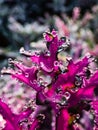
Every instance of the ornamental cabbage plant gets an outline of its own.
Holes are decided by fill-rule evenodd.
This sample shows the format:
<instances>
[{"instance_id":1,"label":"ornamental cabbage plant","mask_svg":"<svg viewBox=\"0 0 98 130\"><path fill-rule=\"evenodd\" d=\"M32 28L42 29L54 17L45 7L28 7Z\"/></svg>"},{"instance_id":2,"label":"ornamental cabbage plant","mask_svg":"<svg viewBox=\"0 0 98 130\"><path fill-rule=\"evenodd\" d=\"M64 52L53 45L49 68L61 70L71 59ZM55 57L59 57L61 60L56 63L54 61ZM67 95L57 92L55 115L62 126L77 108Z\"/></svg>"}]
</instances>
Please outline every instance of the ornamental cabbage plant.
<instances>
[{"instance_id":1,"label":"ornamental cabbage plant","mask_svg":"<svg viewBox=\"0 0 98 130\"><path fill-rule=\"evenodd\" d=\"M4 68L1 72L3 74L10 74L13 78L17 79L22 82L33 88L36 93L36 95L26 108L18 114L13 113L9 106L0 98L0 115L1 113L0 119L2 119L4 123L2 130L97 130L98 128L98 90L98 70L94 71L91 69L90 65L94 60L93 56L87 55L82 58L75 61L65 53L70 45L70 41L68 37L63 37L59 38L57 32L54 30L51 32L48 31L43 34L46 45L46 49L42 51L31 52L27 51L22 48L20 49L20 53L28 57L32 60L32 66L30 67L25 66L21 61L9 59L9 63L15 67L8 69Z\"/></svg>"}]
</instances>

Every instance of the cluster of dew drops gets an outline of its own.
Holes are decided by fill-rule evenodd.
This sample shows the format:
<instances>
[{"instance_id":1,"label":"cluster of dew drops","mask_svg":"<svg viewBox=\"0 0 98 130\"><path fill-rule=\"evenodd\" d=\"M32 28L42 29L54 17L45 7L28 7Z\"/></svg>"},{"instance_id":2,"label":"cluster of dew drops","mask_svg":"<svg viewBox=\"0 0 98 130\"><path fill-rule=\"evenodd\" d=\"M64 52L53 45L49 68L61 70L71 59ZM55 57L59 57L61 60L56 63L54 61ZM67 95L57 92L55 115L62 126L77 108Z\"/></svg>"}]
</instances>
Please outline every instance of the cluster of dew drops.
<instances>
[{"instance_id":1,"label":"cluster of dew drops","mask_svg":"<svg viewBox=\"0 0 98 130\"><path fill-rule=\"evenodd\" d=\"M61 45L58 49L57 54L58 59L61 58L60 60L54 61L54 66L58 66L60 70L60 73L64 73L67 72L67 67L69 62L71 58L66 52L66 51L70 46L70 41L68 37L62 37L61 39L65 41L65 43ZM53 98L52 98L54 103L58 104L57 105L56 108L59 109L64 106L68 105L68 100L69 100L71 96L70 92L67 91L64 93L63 94L61 88L58 87L56 93L57 91L57 97L59 93L61 95L63 96L59 99L55 97ZM48 91L47 87L50 83L51 85L52 80L51 76L42 74L43 73L39 70L38 74L37 75L37 80L33 80L33 82L32 84L40 83L38 84L44 86L44 92ZM6 68L5 66L2 70L1 73L11 74L18 73L20 76L22 73L22 71L18 69L17 71L13 70L15 68L11 65L16 64L21 64L22 66L23 62L22 61L18 61L17 59L14 60L10 58L9 57L8 62L10 67ZM35 54L35 56L40 56L40 55L42 52L39 50L32 52L34 51L26 51L23 47L20 49L20 53L28 57L30 57ZM78 91L78 85L79 87L82 83L82 81L81 77L77 76L74 78L76 79L75 83L75 87L76 85L77 87L71 89L72 92L74 92ZM46 49L44 50L43 51L43 52L46 56L50 56L51 54L48 49L47 51ZM31 64L39 69L43 64L40 64L40 66L34 63ZM62 60L62 55L66 55L66 53L67 55L65 59L64 58L62 63L61 59ZM28 78L29 76L29 75L26 71L25 73L25 77ZM76 119L79 119L80 117L80 116L78 113L76 116ZM88 69L88 73L90 73L89 71Z\"/></svg>"}]
</instances>

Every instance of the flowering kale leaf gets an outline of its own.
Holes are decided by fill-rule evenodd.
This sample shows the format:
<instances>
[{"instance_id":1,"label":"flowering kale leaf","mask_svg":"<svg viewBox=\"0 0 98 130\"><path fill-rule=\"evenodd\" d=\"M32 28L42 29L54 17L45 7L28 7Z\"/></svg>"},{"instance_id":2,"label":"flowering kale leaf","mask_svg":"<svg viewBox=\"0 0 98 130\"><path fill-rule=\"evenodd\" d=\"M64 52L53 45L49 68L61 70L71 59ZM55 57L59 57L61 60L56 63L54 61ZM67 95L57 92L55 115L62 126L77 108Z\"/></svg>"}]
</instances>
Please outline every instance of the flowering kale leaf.
<instances>
[{"instance_id":1,"label":"flowering kale leaf","mask_svg":"<svg viewBox=\"0 0 98 130\"><path fill-rule=\"evenodd\" d=\"M98 103L96 91L98 86L98 71L94 72L91 72L90 67L90 63L93 62L93 58L87 55L83 58L79 60L74 62L74 60L67 55L60 56L60 52L66 52L67 47L69 47L70 43L68 37L63 37L59 39L56 31L52 29L52 32L44 32L44 39L46 43L46 50L42 52L38 52L32 53L27 51L22 48L20 51L23 54L30 57L33 63L31 67L27 67L22 63L18 61L9 60L10 64L14 64L14 69L5 69L7 68L2 69L1 73L11 74L13 78L17 78L19 80L32 87L36 92L36 98L35 96L36 102L35 100L36 107L32 110L33 104L29 107L18 115L14 114L6 104L0 99L0 113L3 117L5 121L5 126L4 130L25 130L23 129L30 130L36 130L34 129L42 130L46 129L53 130L90 130L95 129L97 130L98 126ZM86 119L87 124L84 123ZM88 117L84 115L89 115Z\"/></svg>"}]
</instances>

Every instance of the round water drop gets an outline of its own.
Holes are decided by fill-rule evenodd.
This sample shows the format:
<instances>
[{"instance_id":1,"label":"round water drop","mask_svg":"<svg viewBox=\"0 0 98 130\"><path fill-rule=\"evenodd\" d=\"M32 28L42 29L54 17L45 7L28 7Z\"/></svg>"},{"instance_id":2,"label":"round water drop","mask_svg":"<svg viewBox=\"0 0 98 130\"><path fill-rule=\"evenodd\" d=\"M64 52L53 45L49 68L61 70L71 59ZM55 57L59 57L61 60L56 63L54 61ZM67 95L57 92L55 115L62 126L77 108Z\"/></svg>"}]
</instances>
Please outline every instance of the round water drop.
<instances>
[{"instance_id":1,"label":"round water drop","mask_svg":"<svg viewBox=\"0 0 98 130\"><path fill-rule=\"evenodd\" d=\"M9 70L9 71L13 69L10 67L8 67L7 70Z\"/></svg>"},{"instance_id":2,"label":"round water drop","mask_svg":"<svg viewBox=\"0 0 98 130\"><path fill-rule=\"evenodd\" d=\"M72 57L68 56L67 57L68 64L69 62L70 61L72 60Z\"/></svg>"},{"instance_id":3,"label":"round water drop","mask_svg":"<svg viewBox=\"0 0 98 130\"><path fill-rule=\"evenodd\" d=\"M17 63L18 65L19 62L16 58L13 62L13 63Z\"/></svg>"},{"instance_id":4,"label":"round water drop","mask_svg":"<svg viewBox=\"0 0 98 130\"><path fill-rule=\"evenodd\" d=\"M19 124L20 122L20 124L23 123L28 122L28 120L26 119L22 119L24 120L20 120Z\"/></svg>"},{"instance_id":5,"label":"round water drop","mask_svg":"<svg viewBox=\"0 0 98 130\"><path fill-rule=\"evenodd\" d=\"M82 85L81 84L80 82L76 81L75 80L75 85L78 86Z\"/></svg>"},{"instance_id":6,"label":"round water drop","mask_svg":"<svg viewBox=\"0 0 98 130\"><path fill-rule=\"evenodd\" d=\"M75 93L76 92L80 89L77 87L75 87L71 89L71 92Z\"/></svg>"},{"instance_id":7,"label":"round water drop","mask_svg":"<svg viewBox=\"0 0 98 130\"><path fill-rule=\"evenodd\" d=\"M2 71L1 69L1 74L7 73L6 72L6 67L3 67Z\"/></svg>"},{"instance_id":8,"label":"round water drop","mask_svg":"<svg viewBox=\"0 0 98 130\"><path fill-rule=\"evenodd\" d=\"M38 80L39 84L42 84L43 82L43 78L40 77Z\"/></svg>"},{"instance_id":9,"label":"round water drop","mask_svg":"<svg viewBox=\"0 0 98 130\"><path fill-rule=\"evenodd\" d=\"M3 67L3 70L6 70L6 67Z\"/></svg>"},{"instance_id":10,"label":"round water drop","mask_svg":"<svg viewBox=\"0 0 98 130\"><path fill-rule=\"evenodd\" d=\"M9 58L8 61L8 63L11 63L13 61L12 58Z\"/></svg>"},{"instance_id":11,"label":"round water drop","mask_svg":"<svg viewBox=\"0 0 98 130\"><path fill-rule=\"evenodd\" d=\"M43 62L40 62L40 67L42 67L43 69L44 66Z\"/></svg>"},{"instance_id":12,"label":"round water drop","mask_svg":"<svg viewBox=\"0 0 98 130\"><path fill-rule=\"evenodd\" d=\"M20 53L24 53L25 52L24 47L21 47L20 49Z\"/></svg>"},{"instance_id":13,"label":"round water drop","mask_svg":"<svg viewBox=\"0 0 98 130\"><path fill-rule=\"evenodd\" d=\"M45 54L46 56L50 56L50 54L51 56L50 51L46 51Z\"/></svg>"},{"instance_id":14,"label":"round water drop","mask_svg":"<svg viewBox=\"0 0 98 130\"><path fill-rule=\"evenodd\" d=\"M49 86L48 85L48 82L44 82L41 84L45 87Z\"/></svg>"},{"instance_id":15,"label":"round water drop","mask_svg":"<svg viewBox=\"0 0 98 130\"><path fill-rule=\"evenodd\" d=\"M89 78L91 74L91 71L87 68L85 71L86 77Z\"/></svg>"},{"instance_id":16,"label":"round water drop","mask_svg":"<svg viewBox=\"0 0 98 130\"><path fill-rule=\"evenodd\" d=\"M58 93L62 92L62 90L59 86L56 90L57 94Z\"/></svg>"},{"instance_id":17,"label":"round water drop","mask_svg":"<svg viewBox=\"0 0 98 130\"><path fill-rule=\"evenodd\" d=\"M27 51L29 52L27 53L32 54L32 51L30 50Z\"/></svg>"},{"instance_id":18,"label":"round water drop","mask_svg":"<svg viewBox=\"0 0 98 130\"><path fill-rule=\"evenodd\" d=\"M59 104L56 104L56 109L59 110L61 108Z\"/></svg>"},{"instance_id":19,"label":"round water drop","mask_svg":"<svg viewBox=\"0 0 98 130\"><path fill-rule=\"evenodd\" d=\"M68 37L66 40L67 45L70 45L70 39Z\"/></svg>"},{"instance_id":20,"label":"round water drop","mask_svg":"<svg viewBox=\"0 0 98 130\"><path fill-rule=\"evenodd\" d=\"M37 84L37 80L33 80L33 84Z\"/></svg>"},{"instance_id":21,"label":"round water drop","mask_svg":"<svg viewBox=\"0 0 98 130\"><path fill-rule=\"evenodd\" d=\"M39 122L43 122L44 118L45 120L45 115L43 114L39 114L37 117L37 120L38 118Z\"/></svg>"},{"instance_id":22,"label":"round water drop","mask_svg":"<svg viewBox=\"0 0 98 130\"><path fill-rule=\"evenodd\" d=\"M3 74L0 74L0 77L3 78Z\"/></svg>"},{"instance_id":23,"label":"round water drop","mask_svg":"<svg viewBox=\"0 0 98 130\"><path fill-rule=\"evenodd\" d=\"M67 100L70 98L71 94L69 92L65 92L65 96Z\"/></svg>"},{"instance_id":24,"label":"round water drop","mask_svg":"<svg viewBox=\"0 0 98 130\"><path fill-rule=\"evenodd\" d=\"M30 80L30 83L33 85L34 84L32 80Z\"/></svg>"},{"instance_id":25,"label":"round water drop","mask_svg":"<svg viewBox=\"0 0 98 130\"><path fill-rule=\"evenodd\" d=\"M22 71L20 70L18 70L18 74L21 75L22 73Z\"/></svg>"},{"instance_id":26,"label":"round water drop","mask_svg":"<svg viewBox=\"0 0 98 130\"><path fill-rule=\"evenodd\" d=\"M76 121L75 119L74 125L74 129L76 130L80 130L79 126L76 122Z\"/></svg>"},{"instance_id":27,"label":"round water drop","mask_svg":"<svg viewBox=\"0 0 98 130\"><path fill-rule=\"evenodd\" d=\"M86 53L86 56L88 59L92 57L90 53Z\"/></svg>"},{"instance_id":28,"label":"round water drop","mask_svg":"<svg viewBox=\"0 0 98 130\"><path fill-rule=\"evenodd\" d=\"M5 128L6 124L6 120L4 120L2 115L0 113L0 126L1 130L3 130Z\"/></svg>"},{"instance_id":29,"label":"round water drop","mask_svg":"<svg viewBox=\"0 0 98 130\"><path fill-rule=\"evenodd\" d=\"M25 73L25 77L29 77L29 73Z\"/></svg>"},{"instance_id":30,"label":"round water drop","mask_svg":"<svg viewBox=\"0 0 98 130\"><path fill-rule=\"evenodd\" d=\"M37 56L41 55L40 54L40 52L36 51L35 54Z\"/></svg>"},{"instance_id":31,"label":"round water drop","mask_svg":"<svg viewBox=\"0 0 98 130\"><path fill-rule=\"evenodd\" d=\"M60 37L61 41L66 42L66 37L61 37L61 39Z\"/></svg>"},{"instance_id":32,"label":"round water drop","mask_svg":"<svg viewBox=\"0 0 98 130\"><path fill-rule=\"evenodd\" d=\"M64 50L67 49L68 45L67 44L63 44L62 47Z\"/></svg>"},{"instance_id":33,"label":"round water drop","mask_svg":"<svg viewBox=\"0 0 98 130\"><path fill-rule=\"evenodd\" d=\"M76 123L76 119L75 120L74 118L73 123Z\"/></svg>"},{"instance_id":34,"label":"round water drop","mask_svg":"<svg viewBox=\"0 0 98 130\"><path fill-rule=\"evenodd\" d=\"M58 53L62 51L63 51L63 49L62 44L58 49Z\"/></svg>"},{"instance_id":35,"label":"round water drop","mask_svg":"<svg viewBox=\"0 0 98 130\"><path fill-rule=\"evenodd\" d=\"M54 66L59 66L59 62L58 61L54 61Z\"/></svg>"},{"instance_id":36,"label":"round water drop","mask_svg":"<svg viewBox=\"0 0 98 130\"><path fill-rule=\"evenodd\" d=\"M65 105L67 100L66 101L66 97L64 96L63 96L60 101L61 106L62 105Z\"/></svg>"},{"instance_id":37,"label":"round water drop","mask_svg":"<svg viewBox=\"0 0 98 130\"><path fill-rule=\"evenodd\" d=\"M82 78L80 76L76 75L75 78L76 82L75 80L75 86L77 86L77 87L82 85Z\"/></svg>"},{"instance_id":38,"label":"round water drop","mask_svg":"<svg viewBox=\"0 0 98 130\"><path fill-rule=\"evenodd\" d=\"M80 117L79 113L78 115L77 113L76 118L79 119Z\"/></svg>"}]
</instances>

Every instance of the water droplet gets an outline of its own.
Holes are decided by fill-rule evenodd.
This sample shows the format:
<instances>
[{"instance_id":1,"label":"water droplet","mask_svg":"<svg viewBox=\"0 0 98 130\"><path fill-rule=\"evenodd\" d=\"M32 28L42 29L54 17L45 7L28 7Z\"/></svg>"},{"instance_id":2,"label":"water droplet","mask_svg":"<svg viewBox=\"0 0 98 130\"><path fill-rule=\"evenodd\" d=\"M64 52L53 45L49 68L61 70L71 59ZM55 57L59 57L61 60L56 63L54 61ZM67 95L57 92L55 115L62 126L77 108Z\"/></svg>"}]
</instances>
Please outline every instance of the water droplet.
<instances>
[{"instance_id":1,"label":"water droplet","mask_svg":"<svg viewBox=\"0 0 98 130\"><path fill-rule=\"evenodd\" d=\"M72 57L68 56L67 57L68 64L69 62L70 61L72 60Z\"/></svg>"},{"instance_id":2,"label":"water droplet","mask_svg":"<svg viewBox=\"0 0 98 130\"><path fill-rule=\"evenodd\" d=\"M76 122L76 119L73 123L75 124L73 125L75 130L80 130L79 126Z\"/></svg>"},{"instance_id":3,"label":"water droplet","mask_svg":"<svg viewBox=\"0 0 98 130\"><path fill-rule=\"evenodd\" d=\"M76 120L74 118L73 123L76 123Z\"/></svg>"},{"instance_id":4,"label":"water droplet","mask_svg":"<svg viewBox=\"0 0 98 130\"><path fill-rule=\"evenodd\" d=\"M24 47L21 47L20 49L20 53L24 53L25 52Z\"/></svg>"},{"instance_id":5,"label":"water droplet","mask_svg":"<svg viewBox=\"0 0 98 130\"><path fill-rule=\"evenodd\" d=\"M67 42L63 43L60 47L59 45L58 52L64 51L69 48L70 43L65 43Z\"/></svg>"},{"instance_id":6,"label":"water droplet","mask_svg":"<svg viewBox=\"0 0 98 130\"><path fill-rule=\"evenodd\" d=\"M66 37L61 37L60 39L64 44L66 41Z\"/></svg>"},{"instance_id":7,"label":"water droplet","mask_svg":"<svg viewBox=\"0 0 98 130\"><path fill-rule=\"evenodd\" d=\"M54 61L54 66L59 66L59 62L58 61Z\"/></svg>"},{"instance_id":8,"label":"water droplet","mask_svg":"<svg viewBox=\"0 0 98 130\"><path fill-rule=\"evenodd\" d=\"M31 50L26 51L23 47L20 49L20 53L25 55L28 56L32 56Z\"/></svg>"},{"instance_id":9,"label":"water droplet","mask_svg":"<svg viewBox=\"0 0 98 130\"><path fill-rule=\"evenodd\" d=\"M37 50L35 53L36 56L39 56L40 54L39 50L38 52Z\"/></svg>"},{"instance_id":10,"label":"water droplet","mask_svg":"<svg viewBox=\"0 0 98 130\"><path fill-rule=\"evenodd\" d=\"M43 62L40 62L40 67L42 67L43 69L44 66Z\"/></svg>"},{"instance_id":11,"label":"water droplet","mask_svg":"<svg viewBox=\"0 0 98 130\"><path fill-rule=\"evenodd\" d=\"M88 69L85 70L86 76L88 78L89 78L91 74L91 71Z\"/></svg>"},{"instance_id":12,"label":"water droplet","mask_svg":"<svg viewBox=\"0 0 98 130\"><path fill-rule=\"evenodd\" d=\"M0 130L3 130L5 128L6 124L6 119L5 121L3 117L0 113Z\"/></svg>"},{"instance_id":13,"label":"water droplet","mask_svg":"<svg viewBox=\"0 0 98 130\"><path fill-rule=\"evenodd\" d=\"M78 115L77 113L76 118L79 119L80 117L79 113Z\"/></svg>"},{"instance_id":14,"label":"water droplet","mask_svg":"<svg viewBox=\"0 0 98 130\"><path fill-rule=\"evenodd\" d=\"M62 105L62 106L66 104L67 103L66 96L62 96L61 100L60 101L60 105Z\"/></svg>"},{"instance_id":15,"label":"water droplet","mask_svg":"<svg viewBox=\"0 0 98 130\"><path fill-rule=\"evenodd\" d=\"M95 125L97 122L95 119L94 121Z\"/></svg>"},{"instance_id":16,"label":"water droplet","mask_svg":"<svg viewBox=\"0 0 98 130\"><path fill-rule=\"evenodd\" d=\"M37 80L33 80L33 84L37 84Z\"/></svg>"},{"instance_id":17,"label":"water droplet","mask_svg":"<svg viewBox=\"0 0 98 130\"><path fill-rule=\"evenodd\" d=\"M0 74L0 77L3 78L3 74Z\"/></svg>"},{"instance_id":18,"label":"water droplet","mask_svg":"<svg viewBox=\"0 0 98 130\"><path fill-rule=\"evenodd\" d=\"M63 51L63 47L61 45L58 49L58 53L62 51Z\"/></svg>"},{"instance_id":19,"label":"water droplet","mask_svg":"<svg viewBox=\"0 0 98 130\"><path fill-rule=\"evenodd\" d=\"M86 53L86 56L88 59L92 57L90 53Z\"/></svg>"},{"instance_id":20,"label":"water droplet","mask_svg":"<svg viewBox=\"0 0 98 130\"><path fill-rule=\"evenodd\" d=\"M80 82L76 81L75 80L75 85L78 86L82 85L81 84Z\"/></svg>"},{"instance_id":21,"label":"water droplet","mask_svg":"<svg viewBox=\"0 0 98 130\"><path fill-rule=\"evenodd\" d=\"M58 93L62 92L62 90L59 86L56 90L57 94Z\"/></svg>"},{"instance_id":22,"label":"water droplet","mask_svg":"<svg viewBox=\"0 0 98 130\"><path fill-rule=\"evenodd\" d=\"M19 68L18 73L20 76L22 73L22 72Z\"/></svg>"},{"instance_id":23,"label":"water droplet","mask_svg":"<svg viewBox=\"0 0 98 130\"><path fill-rule=\"evenodd\" d=\"M48 82L44 82L41 84L45 87L49 86L48 85Z\"/></svg>"},{"instance_id":24,"label":"water droplet","mask_svg":"<svg viewBox=\"0 0 98 130\"><path fill-rule=\"evenodd\" d=\"M70 43L70 39L68 37L66 40L66 43L69 47Z\"/></svg>"},{"instance_id":25,"label":"water droplet","mask_svg":"<svg viewBox=\"0 0 98 130\"><path fill-rule=\"evenodd\" d=\"M62 65L64 64L60 64L59 67L61 72L64 73L68 70L67 66L66 65L68 64Z\"/></svg>"},{"instance_id":26,"label":"water droplet","mask_svg":"<svg viewBox=\"0 0 98 130\"><path fill-rule=\"evenodd\" d=\"M78 87L82 85L82 78L80 76L76 75L75 78L75 86Z\"/></svg>"},{"instance_id":27,"label":"water droplet","mask_svg":"<svg viewBox=\"0 0 98 130\"><path fill-rule=\"evenodd\" d=\"M29 77L29 73L25 73L25 77Z\"/></svg>"},{"instance_id":28,"label":"water droplet","mask_svg":"<svg viewBox=\"0 0 98 130\"><path fill-rule=\"evenodd\" d=\"M46 94L48 91L49 90L48 87L45 87L43 91L43 94Z\"/></svg>"},{"instance_id":29,"label":"water droplet","mask_svg":"<svg viewBox=\"0 0 98 130\"><path fill-rule=\"evenodd\" d=\"M50 56L50 54L51 56L50 51L47 50L45 53L46 56Z\"/></svg>"},{"instance_id":30,"label":"water droplet","mask_svg":"<svg viewBox=\"0 0 98 130\"><path fill-rule=\"evenodd\" d=\"M7 69L6 67L3 67L2 71L1 69L1 74L10 74L11 73L11 69Z\"/></svg>"},{"instance_id":31,"label":"water droplet","mask_svg":"<svg viewBox=\"0 0 98 130\"><path fill-rule=\"evenodd\" d=\"M70 98L71 94L69 92L65 92L65 94L64 94L67 100Z\"/></svg>"},{"instance_id":32,"label":"water droplet","mask_svg":"<svg viewBox=\"0 0 98 130\"><path fill-rule=\"evenodd\" d=\"M3 67L3 70L6 70L6 67Z\"/></svg>"},{"instance_id":33,"label":"water droplet","mask_svg":"<svg viewBox=\"0 0 98 130\"><path fill-rule=\"evenodd\" d=\"M90 63L94 62L95 59L92 55L89 59L89 63Z\"/></svg>"},{"instance_id":34,"label":"water droplet","mask_svg":"<svg viewBox=\"0 0 98 130\"><path fill-rule=\"evenodd\" d=\"M67 44L63 44L62 47L64 50L67 49L68 45Z\"/></svg>"},{"instance_id":35,"label":"water droplet","mask_svg":"<svg viewBox=\"0 0 98 130\"><path fill-rule=\"evenodd\" d=\"M31 80L30 81L30 82L33 86L33 81Z\"/></svg>"},{"instance_id":36,"label":"water droplet","mask_svg":"<svg viewBox=\"0 0 98 130\"><path fill-rule=\"evenodd\" d=\"M43 78L40 77L38 80L41 85L43 82Z\"/></svg>"},{"instance_id":37,"label":"water droplet","mask_svg":"<svg viewBox=\"0 0 98 130\"><path fill-rule=\"evenodd\" d=\"M60 115L60 111L59 110L56 114L56 118L57 117Z\"/></svg>"},{"instance_id":38,"label":"water droplet","mask_svg":"<svg viewBox=\"0 0 98 130\"><path fill-rule=\"evenodd\" d=\"M39 114L37 117L38 121L42 123L45 118L45 115L43 114Z\"/></svg>"},{"instance_id":39,"label":"water droplet","mask_svg":"<svg viewBox=\"0 0 98 130\"><path fill-rule=\"evenodd\" d=\"M27 119L23 119L25 120L21 120L19 123L20 126L22 130L28 130L28 123L29 123Z\"/></svg>"},{"instance_id":40,"label":"water droplet","mask_svg":"<svg viewBox=\"0 0 98 130\"><path fill-rule=\"evenodd\" d=\"M16 59L13 59L15 60L11 62L14 64L19 64L19 61Z\"/></svg>"},{"instance_id":41,"label":"water droplet","mask_svg":"<svg viewBox=\"0 0 98 130\"><path fill-rule=\"evenodd\" d=\"M8 61L8 63L11 63L13 61L12 58L9 58Z\"/></svg>"},{"instance_id":42,"label":"water droplet","mask_svg":"<svg viewBox=\"0 0 98 130\"><path fill-rule=\"evenodd\" d=\"M61 107L59 102L58 104L56 101L56 108L58 111Z\"/></svg>"},{"instance_id":43,"label":"water droplet","mask_svg":"<svg viewBox=\"0 0 98 130\"><path fill-rule=\"evenodd\" d=\"M26 122L27 124L28 120L26 119L22 119L24 120L20 120L19 123L22 124L20 123Z\"/></svg>"},{"instance_id":44,"label":"water droplet","mask_svg":"<svg viewBox=\"0 0 98 130\"><path fill-rule=\"evenodd\" d=\"M80 89L77 87L73 87L75 88L71 88L71 92L75 93Z\"/></svg>"}]
</instances>

